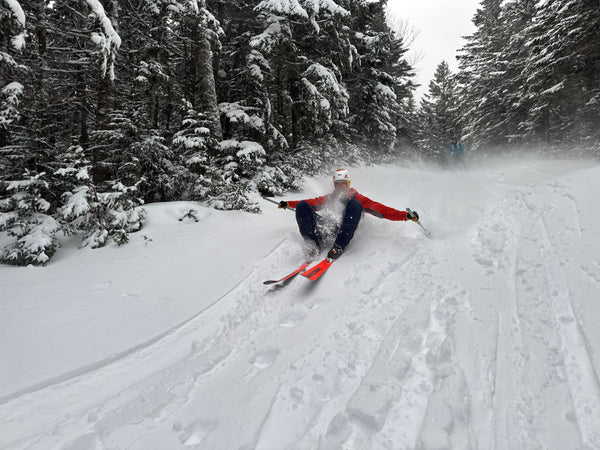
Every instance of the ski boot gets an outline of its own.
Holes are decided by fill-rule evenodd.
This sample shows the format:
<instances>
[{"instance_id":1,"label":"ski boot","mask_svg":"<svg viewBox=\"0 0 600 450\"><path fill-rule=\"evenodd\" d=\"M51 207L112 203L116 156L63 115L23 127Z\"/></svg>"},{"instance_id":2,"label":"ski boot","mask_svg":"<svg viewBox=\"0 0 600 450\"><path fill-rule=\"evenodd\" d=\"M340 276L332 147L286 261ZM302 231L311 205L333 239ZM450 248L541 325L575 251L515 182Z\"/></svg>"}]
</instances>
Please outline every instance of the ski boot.
<instances>
[{"instance_id":1,"label":"ski boot","mask_svg":"<svg viewBox=\"0 0 600 450\"><path fill-rule=\"evenodd\" d=\"M335 243L327 255L327 260L333 261L339 258L342 254L344 250L344 249L339 246Z\"/></svg>"}]
</instances>

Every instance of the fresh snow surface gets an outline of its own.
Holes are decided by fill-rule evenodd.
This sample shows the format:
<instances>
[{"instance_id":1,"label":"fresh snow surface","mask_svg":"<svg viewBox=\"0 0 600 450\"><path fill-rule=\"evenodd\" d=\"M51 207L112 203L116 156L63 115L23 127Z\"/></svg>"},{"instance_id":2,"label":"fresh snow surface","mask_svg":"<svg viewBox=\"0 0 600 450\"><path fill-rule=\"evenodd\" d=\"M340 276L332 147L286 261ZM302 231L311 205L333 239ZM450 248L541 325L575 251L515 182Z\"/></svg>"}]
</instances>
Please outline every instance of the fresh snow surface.
<instances>
[{"instance_id":1,"label":"fresh snow surface","mask_svg":"<svg viewBox=\"0 0 600 450\"><path fill-rule=\"evenodd\" d=\"M149 204L147 225L127 246L77 250L77 242L67 241L46 268L0 266L0 448L5 449L450 449L600 449L600 228L600 166L590 161L545 161L515 157L512 161L489 161L463 172L403 166L352 168L353 187L366 196L399 209L410 207L420 213L423 225L433 233L430 240L415 223L387 221L366 215L345 253L317 283L298 276L284 287L263 285L262 281L287 274L302 262L302 248L293 213L261 200L264 212L259 215L211 210L189 203ZM329 177L306 180L305 190L284 199L312 198L330 190ZM198 221L177 219L194 207Z\"/></svg>"}]
</instances>

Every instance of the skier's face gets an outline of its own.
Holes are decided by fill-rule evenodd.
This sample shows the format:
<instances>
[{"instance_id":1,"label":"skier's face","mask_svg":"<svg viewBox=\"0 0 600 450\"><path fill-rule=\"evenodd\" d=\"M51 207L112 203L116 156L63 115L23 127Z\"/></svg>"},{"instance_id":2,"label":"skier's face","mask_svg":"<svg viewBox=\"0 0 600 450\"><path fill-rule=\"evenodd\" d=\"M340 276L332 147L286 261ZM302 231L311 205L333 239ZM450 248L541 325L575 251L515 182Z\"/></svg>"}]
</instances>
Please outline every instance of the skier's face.
<instances>
[{"instance_id":1,"label":"skier's face","mask_svg":"<svg viewBox=\"0 0 600 450\"><path fill-rule=\"evenodd\" d=\"M335 181L334 184L334 188L336 191L341 190L347 190L348 188L348 182L346 181Z\"/></svg>"}]
</instances>

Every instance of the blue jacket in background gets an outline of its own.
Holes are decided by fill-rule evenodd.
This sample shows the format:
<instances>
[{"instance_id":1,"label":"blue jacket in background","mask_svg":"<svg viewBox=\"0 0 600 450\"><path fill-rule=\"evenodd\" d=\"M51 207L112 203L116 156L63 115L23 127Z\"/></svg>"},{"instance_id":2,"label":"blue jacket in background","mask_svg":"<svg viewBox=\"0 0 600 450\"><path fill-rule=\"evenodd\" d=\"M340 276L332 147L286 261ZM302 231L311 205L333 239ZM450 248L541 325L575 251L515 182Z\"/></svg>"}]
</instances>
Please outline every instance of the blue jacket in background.
<instances>
[{"instance_id":1,"label":"blue jacket in background","mask_svg":"<svg viewBox=\"0 0 600 450\"><path fill-rule=\"evenodd\" d=\"M461 155L464 151L464 147L462 143L460 142L456 142L458 143L451 143L447 150L449 155L457 155L455 156Z\"/></svg>"}]
</instances>

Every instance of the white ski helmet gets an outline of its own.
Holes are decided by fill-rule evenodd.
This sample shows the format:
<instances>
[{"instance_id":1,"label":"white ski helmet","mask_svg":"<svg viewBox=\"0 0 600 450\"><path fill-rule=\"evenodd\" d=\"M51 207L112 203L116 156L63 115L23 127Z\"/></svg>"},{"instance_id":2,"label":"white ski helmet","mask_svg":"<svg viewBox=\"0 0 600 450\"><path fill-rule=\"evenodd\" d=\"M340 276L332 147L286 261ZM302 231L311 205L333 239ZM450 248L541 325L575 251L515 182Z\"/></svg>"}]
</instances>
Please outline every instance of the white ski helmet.
<instances>
[{"instance_id":1,"label":"white ski helmet","mask_svg":"<svg viewBox=\"0 0 600 450\"><path fill-rule=\"evenodd\" d=\"M344 169L337 169L334 174L333 177L333 181L334 183L342 181L346 181L347 186L349 189L351 181L348 171Z\"/></svg>"}]
</instances>

